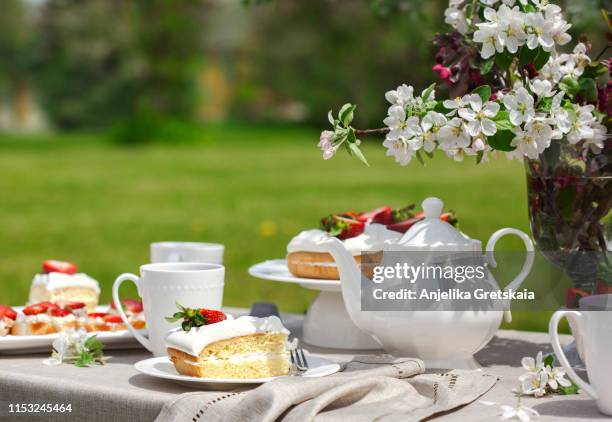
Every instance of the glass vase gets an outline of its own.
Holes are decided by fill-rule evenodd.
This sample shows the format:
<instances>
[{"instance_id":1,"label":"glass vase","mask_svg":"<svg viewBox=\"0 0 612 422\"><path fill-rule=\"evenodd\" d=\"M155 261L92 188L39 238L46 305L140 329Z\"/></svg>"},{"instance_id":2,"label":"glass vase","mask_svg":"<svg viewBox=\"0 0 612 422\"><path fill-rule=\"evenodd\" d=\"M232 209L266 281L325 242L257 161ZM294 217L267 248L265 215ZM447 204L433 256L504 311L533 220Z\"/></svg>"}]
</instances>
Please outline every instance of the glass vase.
<instances>
[{"instance_id":1,"label":"glass vase","mask_svg":"<svg viewBox=\"0 0 612 422\"><path fill-rule=\"evenodd\" d=\"M612 293L612 187L612 139L606 138L603 149L595 152L582 142L575 145L565 139L552 141L551 145L536 159L526 159L525 164L527 180L528 208L532 234L539 250L548 261L559 268L572 280L574 292L581 296L596 293ZM568 292L568 306L576 306L572 293Z\"/></svg>"}]
</instances>

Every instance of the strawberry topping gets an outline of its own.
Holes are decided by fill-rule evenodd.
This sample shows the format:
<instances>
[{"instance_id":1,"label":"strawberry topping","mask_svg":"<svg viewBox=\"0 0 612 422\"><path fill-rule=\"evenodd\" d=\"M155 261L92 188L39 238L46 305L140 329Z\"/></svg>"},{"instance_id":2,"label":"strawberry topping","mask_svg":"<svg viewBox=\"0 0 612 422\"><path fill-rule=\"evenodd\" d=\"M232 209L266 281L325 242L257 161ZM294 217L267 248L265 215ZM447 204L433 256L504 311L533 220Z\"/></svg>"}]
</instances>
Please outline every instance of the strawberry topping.
<instances>
[{"instance_id":1,"label":"strawberry topping","mask_svg":"<svg viewBox=\"0 0 612 422\"><path fill-rule=\"evenodd\" d=\"M105 322L108 323L114 324L115 323L122 323L123 321L120 315L112 314L108 314L102 317Z\"/></svg>"},{"instance_id":2,"label":"strawberry topping","mask_svg":"<svg viewBox=\"0 0 612 422\"><path fill-rule=\"evenodd\" d=\"M26 315L36 315L44 313L47 311L47 307L43 305L39 304L34 304L36 305L32 305L25 307L22 312Z\"/></svg>"},{"instance_id":3,"label":"strawberry topping","mask_svg":"<svg viewBox=\"0 0 612 422\"><path fill-rule=\"evenodd\" d=\"M51 309L50 314L54 317L64 317L71 314L71 311L64 309L56 308L58 309Z\"/></svg>"},{"instance_id":4,"label":"strawberry topping","mask_svg":"<svg viewBox=\"0 0 612 422\"><path fill-rule=\"evenodd\" d=\"M386 225L392 224L394 222L393 217L393 212L392 208L388 206L384 206L373 211L363 213L358 216L357 219L362 222L367 223L374 223Z\"/></svg>"},{"instance_id":5,"label":"strawberry topping","mask_svg":"<svg viewBox=\"0 0 612 422\"><path fill-rule=\"evenodd\" d=\"M0 305L0 319L4 317L14 320L17 318L17 313L11 308L5 305Z\"/></svg>"},{"instance_id":6,"label":"strawberry topping","mask_svg":"<svg viewBox=\"0 0 612 422\"><path fill-rule=\"evenodd\" d=\"M62 308L64 309L71 310L81 309L85 307L87 305L85 304L86 303L73 301L74 302L67 302L62 304Z\"/></svg>"},{"instance_id":7,"label":"strawberry topping","mask_svg":"<svg viewBox=\"0 0 612 422\"><path fill-rule=\"evenodd\" d=\"M77 265L69 262L54 260L45 260L43 263L43 272L46 273L55 272L67 274L75 274L77 270Z\"/></svg>"},{"instance_id":8,"label":"strawberry topping","mask_svg":"<svg viewBox=\"0 0 612 422\"><path fill-rule=\"evenodd\" d=\"M220 322L227 319L226 314L221 311L217 310L213 310L207 309L201 308L203 309L199 309L199 313L205 318L205 325L208 325Z\"/></svg>"},{"instance_id":9,"label":"strawberry topping","mask_svg":"<svg viewBox=\"0 0 612 422\"><path fill-rule=\"evenodd\" d=\"M94 313L89 313L86 315L90 318L103 318L109 314L105 313L96 312Z\"/></svg>"},{"instance_id":10,"label":"strawberry topping","mask_svg":"<svg viewBox=\"0 0 612 422\"><path fill-rule=\"evenodd\" d=\"M133 313L138 313L143 312L143 306L142 301L133 299L124 299L120 301L126 311ZM114 302L110 305L114 309L116 309Z\"/></svg>"}]
</instances>

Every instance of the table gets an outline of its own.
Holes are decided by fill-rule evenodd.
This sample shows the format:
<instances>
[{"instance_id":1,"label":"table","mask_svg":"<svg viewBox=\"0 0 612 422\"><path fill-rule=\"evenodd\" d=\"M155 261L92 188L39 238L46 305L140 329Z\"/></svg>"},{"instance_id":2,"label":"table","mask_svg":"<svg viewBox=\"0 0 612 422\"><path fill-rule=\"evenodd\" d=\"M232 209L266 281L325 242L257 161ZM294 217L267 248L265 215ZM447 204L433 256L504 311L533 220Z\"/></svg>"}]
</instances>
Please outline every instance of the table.
<instances>
[{"instance_id":1,"label":"table","mask_svg":"<svg viewBox=\"0 0 612 422\"><path fill-rule=\"evenodd\" d=\"M72 403L72 413L48 418L20 416L14 419L20 421L34 420L65 421L69 420L108 421L109 410L122 415L119 419L113 417L113 422L127 421L131 422L148 421L155 419L164 404L177 396L191 390L168 381L155 379L139 373L133 367L133 363L152 356L142 349L134 350L109 350L106 354L111 357L106 366L95 366L88 368L79 368L69 365L50 367L43 365L42 360L47 356L38 354L14 356L0 354L0 420L6 420L8 403ZM458 410L435 418L436 421L499 421L500 404L515 405L517 400L511 392L518 384L517 377L524 372L520 365L522 356L535 356L539 350L550 352L548 334L505 330L500 330L495 337L476 357L485 372L501 377L496 386L477 401ZM611 421L596 410L594 401L584 393L571 396L556 396L538 399L527 397L521 399L522 403L537 410L542 416L537 421ZM374 353L325 349L313 346L308 348L311 353L324 356L330 360L346 361L356 354ZM300 337L303 315L282 314L283 323L296 335ZM245 314L248 310L232 308L225 310L235 315ZM480 400L499 403L495 405L484 405ZM562 341L569 342L572 337L562 336Z\"/></svg>"}]
</instances>

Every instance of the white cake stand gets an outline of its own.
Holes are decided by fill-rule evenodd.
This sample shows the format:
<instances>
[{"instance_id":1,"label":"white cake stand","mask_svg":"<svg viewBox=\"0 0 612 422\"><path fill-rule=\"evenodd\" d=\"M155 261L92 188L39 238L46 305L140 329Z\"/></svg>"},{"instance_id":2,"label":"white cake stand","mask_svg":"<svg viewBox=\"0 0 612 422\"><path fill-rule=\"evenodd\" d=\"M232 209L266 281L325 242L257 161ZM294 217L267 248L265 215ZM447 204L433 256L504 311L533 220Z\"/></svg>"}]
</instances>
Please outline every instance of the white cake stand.
<instances>
[{"instance_id":1,"label":"white cake stand","mask_svg":"<svg viewBox=\"0 0 612 422\"><path fill-rule=\"evenodd\" d=\"M277 259L263 262L252 266L248 271L251 276L262 279L272 281L298 284L305 288L320 291L315 299L308 308L303 325L303 341L311 345L337 349L360 350L378 350L382 347L370 336L359 329L351 320L344 306L339 280L328 280L301 278L293 276L288 269L286 259Z\"/></svg>"}]
</instances>

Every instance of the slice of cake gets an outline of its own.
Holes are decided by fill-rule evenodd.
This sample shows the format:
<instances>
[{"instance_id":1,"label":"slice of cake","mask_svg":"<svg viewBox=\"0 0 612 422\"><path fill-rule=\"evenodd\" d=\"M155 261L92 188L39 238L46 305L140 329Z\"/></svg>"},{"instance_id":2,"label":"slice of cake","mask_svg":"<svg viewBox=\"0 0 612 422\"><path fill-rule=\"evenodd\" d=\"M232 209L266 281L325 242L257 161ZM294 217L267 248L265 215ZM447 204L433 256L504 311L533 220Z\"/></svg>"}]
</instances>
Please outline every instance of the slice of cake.
<instances>
[{"instance_id":1,"label":"slice of cake","mask_svg":"<svg viewBox=\"0 0 612 422\"><path fill-rule=\"evenodd\" d=\"M282 324L279 318L274 316L263 318L244 316L235 319L220 312L211 310L182 308L182 312L177 312L172 320L183 319L182 327L171 331L166 339L169 357L180 374L197 377L243 379L262 378L287 375L290 367L288 353L286 347L289 332Z\"/></svg>"},{"instance_id":2,"label":"slice of cake","mask_svg":"<svg viewBox=\"0 0 612 422\"><path fill-rule=\"evenodd\" d=\"M84 273L76 273L77 269L76 265L66 262L52 260L48 260L43 263L43 273L35 275L30 289L29 300L30 304L48 301L51 302L80 302L85 303L87 309L91 312L95 311L97 305L100 292L100 288L98 282Z\"/></svg>"},{"instance_id":3,"label":"slice of cake","mask_svg":"<svg viewBox=\"0 0 612 422\"><path fill-rule=\"evenodd\" d=\"M77 328L78 325L76 317L70 309L61 307L55 303L47 302L42 302L28 306L23 309L23 313L18 315L12 328L11 334L19 336L51 334Z\"/></svg>"},{"instance_id":4,"label":"slice of cake","mask_svg":"<svg viewBox=\"0 0 612 422\"><path fill-rule=\"evenodd\" d=\"M0 338L9 334L12 328L17 317L17 313L13 309L8 306L4 305L0 305Z\"/></svg>"}]
</instances>

